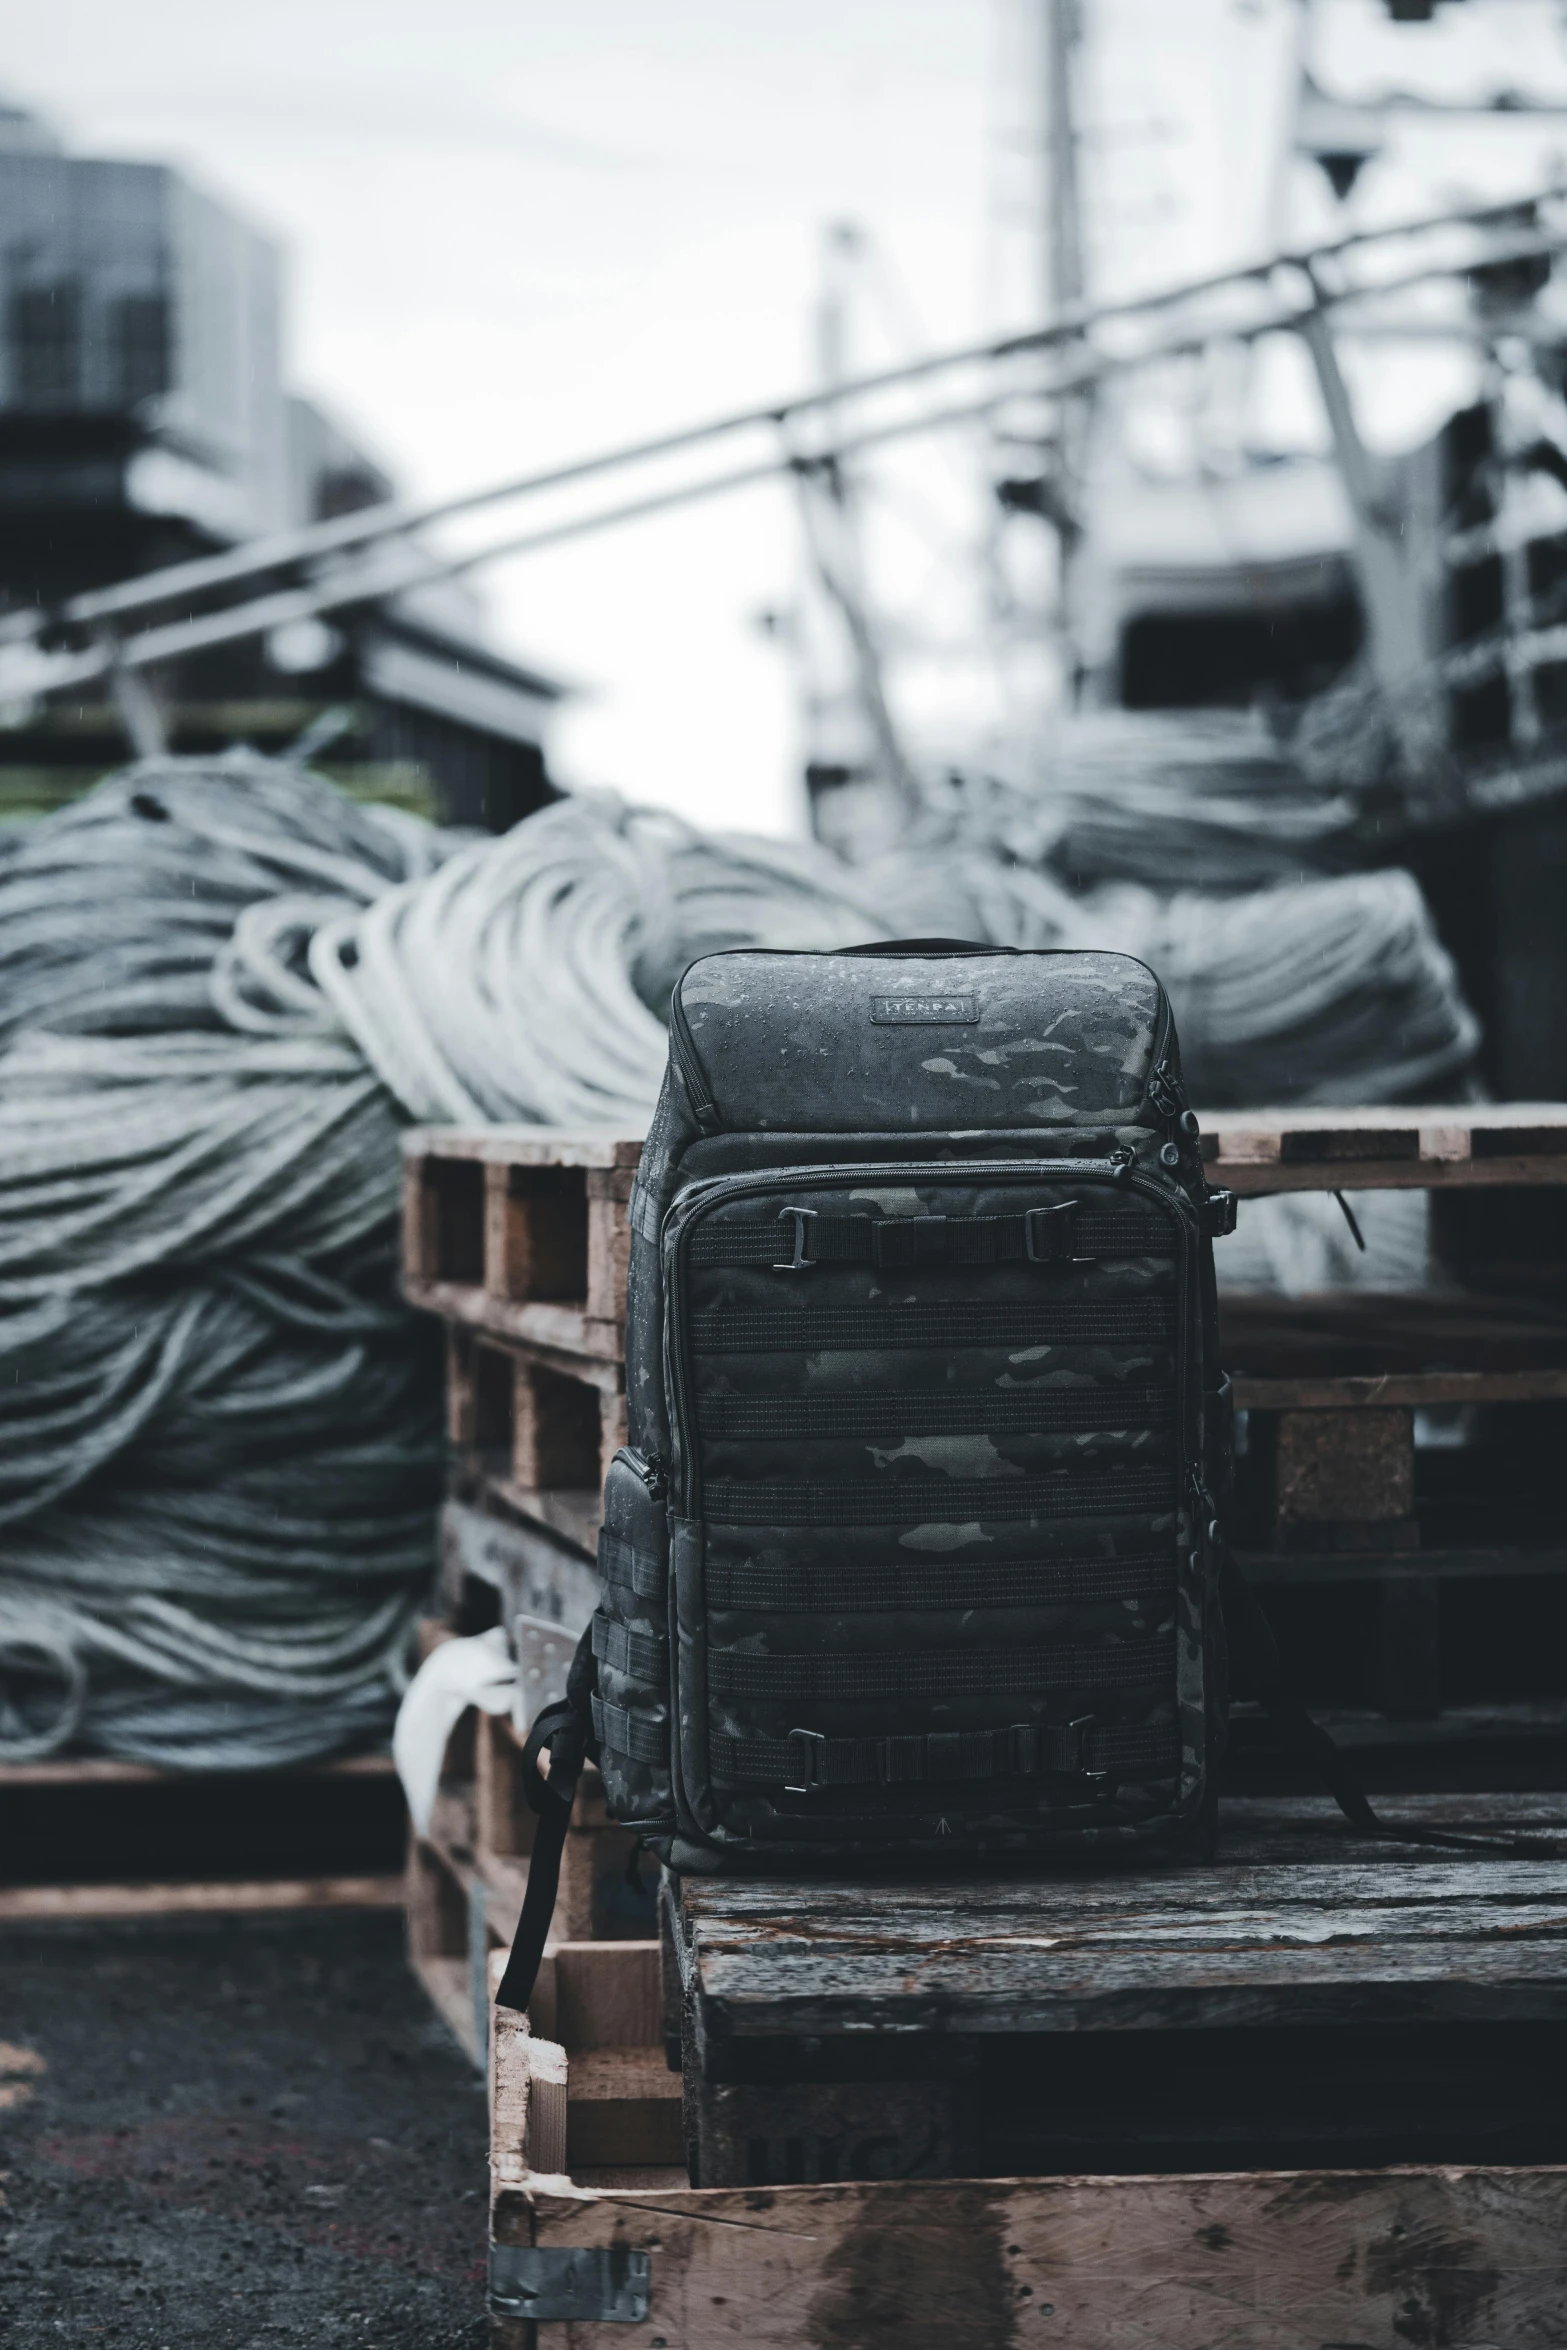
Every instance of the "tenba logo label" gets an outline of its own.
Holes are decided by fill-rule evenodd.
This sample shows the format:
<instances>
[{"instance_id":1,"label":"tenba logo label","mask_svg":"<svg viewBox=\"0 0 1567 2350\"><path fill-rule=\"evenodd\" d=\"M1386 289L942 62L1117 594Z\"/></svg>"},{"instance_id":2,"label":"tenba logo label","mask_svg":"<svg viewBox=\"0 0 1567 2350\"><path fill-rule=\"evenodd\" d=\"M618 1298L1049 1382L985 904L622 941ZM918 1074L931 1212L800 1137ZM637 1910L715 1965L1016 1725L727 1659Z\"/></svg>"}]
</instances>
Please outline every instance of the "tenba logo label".
<instances>
[{"instance_id":1,"label":"tenba logo label","mask_svg":"<svg viewBox=\"0 0 1567 2350\"><path fill-rule=\"evenodd\" d=\"M871 1019L873 1023L903 1025L973 1024L979 1021L977 998L966 994L912 994L872 997Z\"/></svg>"}]
</instances>

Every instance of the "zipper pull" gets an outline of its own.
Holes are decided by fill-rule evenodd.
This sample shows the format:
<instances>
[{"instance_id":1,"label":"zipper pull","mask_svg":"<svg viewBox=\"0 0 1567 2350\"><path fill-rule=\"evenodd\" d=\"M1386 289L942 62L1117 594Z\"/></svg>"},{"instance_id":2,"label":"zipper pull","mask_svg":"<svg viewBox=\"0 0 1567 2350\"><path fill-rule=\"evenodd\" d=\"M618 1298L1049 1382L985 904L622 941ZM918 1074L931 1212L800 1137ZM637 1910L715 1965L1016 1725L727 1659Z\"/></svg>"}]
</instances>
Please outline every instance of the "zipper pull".
<instances>
[{"instance_id":1,"label":"zipper pull","mask_svg":"<svg viewBox=\"0 0 1567 2350\"><path fill-rule=\"evenodd\" d=\"M627 1446L619 1449L616 1458L625 1462L630 1471L644 1486L650 1498L655 1501L664 1500L668 1487L668 1467L662 1457L656 1454L645 1456L634 1448Z\"/></svg>"},{"instance_id":2,"label":"zipper pull","mask_svg":"<svg viewBox=\"0 0 1567 2350\"><path fill-rule=\"evenodd\" d=\"M1123 1183L1129 1176L1135 1163L1135 1152L1128 1146L1122 1145L1116 1147L1110 1154L1110 1163L1113 1179Z\"/></svg>"},{"instance_id":3,"label":"zipper pull","mask_svg":"<svg viewBox=\"0 0 1567 2350\"><path fill-rule=\"evenodd\" d=\"M1193 1469L1189 1473L1189 1483L1195 1506L1194 1516L1201 1536L1211 1548L1216 1549L1221 1539L1221 1527L1216 1504L1200 1471Z\"/></svg>"},{"instance_id":4,"label":"zipper pull","mask_svg":"<svg viewBox=\"0 0 1567 2350\"><path fill-rule=\"evenodd\" d=\"M1147 1097L1165 1122L1167 1138L1159 1153L1160 1164L1169 1172L1176 1173L1180 1169L1183 1141L1195 1148L1200 1133L1196 1115L1185 1104L1184 1088L1167 1059L1158 1065L1147 1085Z\"/></svg>"}]
</instances>

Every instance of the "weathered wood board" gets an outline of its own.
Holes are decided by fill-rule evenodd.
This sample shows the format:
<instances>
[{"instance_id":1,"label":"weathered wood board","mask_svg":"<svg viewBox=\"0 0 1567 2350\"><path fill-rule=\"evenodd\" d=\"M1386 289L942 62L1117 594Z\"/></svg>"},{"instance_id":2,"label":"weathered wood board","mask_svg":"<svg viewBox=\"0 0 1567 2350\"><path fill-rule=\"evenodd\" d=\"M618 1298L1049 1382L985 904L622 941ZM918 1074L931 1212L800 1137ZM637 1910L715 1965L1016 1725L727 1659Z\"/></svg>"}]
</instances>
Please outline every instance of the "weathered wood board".
<instances>
[{"instance_id":1,"label":"weathered wood board","mask_svg":"<svg viewBox=\"0 0 1567 2350\"><path fill-rule=\"evenodd\" d=\"M1567 2336L1567 2169L1358 2171L970 2181L591 2193L543 2177L498 2194L492 2216L497 2241L646 2252L649 2302L642 2327L575 2322L539 2328L540 2350L617 2350L634 2341L681 2350L1012 2350L1060 2341L1087 2350L1558 2350ZM499 2341L522 2344L522 2332L501 2327Z\"/></svg>"},{"instance_id":2,"label":"weathered wood board","mask_svg":"<svg viewBox=\"0 0 1567 2350\"><path fill-rule=\"evenodd\" d=\"M1245 1857L1221 1825L1221 1859L1207 1866L1152 1865L1144 1859L1044 1875L683 1880L679 1889L680 1960L699 2035L736 2041L817 2036L1064 2033L1456 2020L1567 2020L1567 1862L1402 1847L1325 1833L1317 1844L1279 1840L1276 1829L1253 1836L1268 1857ZM1446 1811L1495 1834L1517 1815L1508 1798L1449 1798ZM1544 1826L1567 1840L1567 1798L1544 1798ZM1432 1812L1389 1797L1386 1812L1432 1820Z\"/></svg>"},{"instance_id":3,"label":"weathered wood board","mask_svg":"<svg viewBox=\"0 0 1567 2350\"><path fill-rule=\"evenodd\" d=\"M1554 1184L1567 1182L1567 1104L1547 1102L1464 1106L1340 1108L1325 1105L1238 1111L1198 1111L1208 1180L1242 1194L1335 1189L1427 1188Z\"/></svg>"}]
</instances>

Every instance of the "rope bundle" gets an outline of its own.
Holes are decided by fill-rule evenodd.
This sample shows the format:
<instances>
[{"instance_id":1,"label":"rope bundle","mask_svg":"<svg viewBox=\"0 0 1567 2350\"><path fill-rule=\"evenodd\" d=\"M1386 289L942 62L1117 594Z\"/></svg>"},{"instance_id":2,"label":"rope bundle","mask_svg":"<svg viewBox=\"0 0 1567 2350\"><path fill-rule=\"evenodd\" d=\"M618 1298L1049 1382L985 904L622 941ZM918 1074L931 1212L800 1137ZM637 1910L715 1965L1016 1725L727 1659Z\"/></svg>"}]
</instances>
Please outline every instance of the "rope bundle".
<instances>
[{"instance_id":1,"label":"rope bundle","mask_svg":"<svg viewBox=\"0 0 1567 2350\"><path fill-rule=\"evenodd\" d=\"M1163 898L1129 883L1074 896L1033 851L967 812L874 863L849 868L816 846L698 834L671 816L586 797L547 809L499 840L462 840L390 811L359 809L293 768L252 758L144 763L0 850L0 1456L0 1758L41 1754L70 1742L185 1767L241 1768L322 1754L385 1728L400 1686L410 1628L431 1584L440 1444L435 1336L395 1300L399 1118L641 1125L661 1081L669 990L686 962L711 948L752 943L801 948L932 933L1021 946L1121 945L1164 970L1196 1095L1211 1101L1373 1099L1452 1083L1472 1053L1476 1032L1413 882L1398 873L1324 879L1251 896Z\"/></svg>"},{"instance_id":2,"label":"rope bundle","mask_svg":"<svg viewBox=\"0 0 1567 2350\"><path fill-rule=\"evenodd\" d=\"M283 1762L330 1750L383 1728L402 1678L409 1627L431 1574L439 1370L428 1334L395 1301L396 1108L310 982L304 956L314 926L436 866L451 842L408 818L357 808L305 777L253 759L140 767L8 845L0 860L0 1434L0 1755L27 1759L75 1740L139 1760L212 1768Z\"/></svg>"}]
</instances>

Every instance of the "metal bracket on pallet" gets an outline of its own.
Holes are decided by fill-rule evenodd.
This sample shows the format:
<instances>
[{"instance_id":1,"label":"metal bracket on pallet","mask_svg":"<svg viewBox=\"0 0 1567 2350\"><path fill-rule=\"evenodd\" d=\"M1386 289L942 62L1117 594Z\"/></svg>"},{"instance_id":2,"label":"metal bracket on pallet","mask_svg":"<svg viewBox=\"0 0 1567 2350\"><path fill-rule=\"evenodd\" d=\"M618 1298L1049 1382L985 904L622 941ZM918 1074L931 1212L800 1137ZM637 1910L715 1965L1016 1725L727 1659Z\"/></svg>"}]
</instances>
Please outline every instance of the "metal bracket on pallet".
<instances>
[{"instance_id":1,"label":"metal bracket on pallet","mask_svg":"<svg viewBox=\"0 0 1567 2350\"><path fill-rule=\"evenodd\" d=\"M640 2323L649 2315L651 2255L618 2245L605 2248L539 2247L492 2244L489 2251L489 2308L493 2315L525 2318L540 2322Z\"/></svg>"}]
</instances>

